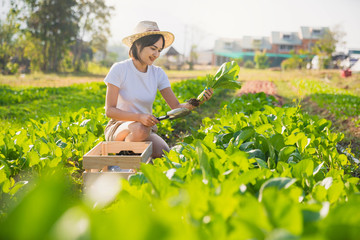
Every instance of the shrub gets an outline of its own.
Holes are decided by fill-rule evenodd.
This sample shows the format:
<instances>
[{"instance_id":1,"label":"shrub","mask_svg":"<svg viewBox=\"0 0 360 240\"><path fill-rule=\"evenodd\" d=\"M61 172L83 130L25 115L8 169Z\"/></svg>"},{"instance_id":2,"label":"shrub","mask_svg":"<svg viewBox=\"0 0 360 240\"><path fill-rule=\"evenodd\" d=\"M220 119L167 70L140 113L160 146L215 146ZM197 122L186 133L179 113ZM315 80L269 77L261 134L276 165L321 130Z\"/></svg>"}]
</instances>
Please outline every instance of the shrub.
<instances>
[{"instance_id":1,"label":"shrub","mask_svg":"<svg viewBox=\"0 0 360 240\"><path fill-rule=\"evenodd\" d=\"M93 74L106 75L109 70L109 68L95 62L89 62L87 65L87 72L91 74Z\"/></svg>"},{"instance_id":2,"label":"shrub","mask_svg":"<svg viewBox=\"0 0 360 240\"><path fill-rule=\"evenodd\" d=\"M241 57L237 58L231 58L231 62L232 61L238 62L236 63L240 66L243 66L244 64L244 59Z\"/></svg>"},{"instance_id":3,"label":"shrub","mask_svg":"<svg viewBox=\"0 0 360 240\"><path fill-rule=\"evenodd\" d=\"M283 60L281 63L281 69L283 70L287 70L294 69L298 68L299 64L296 60L292 58L290 58Z\"/></svg>"},{"instance_id":4,"label":"shrub","mask_svg":"<svg viewBox=\"0 0 360 240\"><path fill-rule=\"evenodd\" d=\"M268 57L266 55L266 51L260 52L261 51L257 51L255 54L254 59L255 65L256 63L255 67L258 69L263 69L268 68Z\"/></svg>"},{"instance_id":5,"label":"shrub","mask_svg":"<svg viewBox=\"0 0 360 240\"><path fill-rule=\"evenodd\" d=\"M255 66L254 62L250 60L247 60L244 65L245 68L253 69Z\"/></svg>"},{"instance_id":6,"label":"shrub","mask_svg":"<svg viewBox=\"0 0 360 240\"><path fill-rule=\"evenodd\" d=\"M19 67L18 63L16 63L8 62L6 65L5 69L5 73L10 74L16 74L18 71Z\"/></svg>"},{"instance_id":7,"label":"shrub","mask_svg":"<svg viewBox=\"0 0 360 240\"><path fill-rule=\"evenodd\" d=\"M306 62L305 62L303 58L299 57L301 56L297 54L293 51L290 52L291 56L291 57L282 61L281 66L282 69L285 70L301 68L305 67Z\"/></svg>"}]
</instances>

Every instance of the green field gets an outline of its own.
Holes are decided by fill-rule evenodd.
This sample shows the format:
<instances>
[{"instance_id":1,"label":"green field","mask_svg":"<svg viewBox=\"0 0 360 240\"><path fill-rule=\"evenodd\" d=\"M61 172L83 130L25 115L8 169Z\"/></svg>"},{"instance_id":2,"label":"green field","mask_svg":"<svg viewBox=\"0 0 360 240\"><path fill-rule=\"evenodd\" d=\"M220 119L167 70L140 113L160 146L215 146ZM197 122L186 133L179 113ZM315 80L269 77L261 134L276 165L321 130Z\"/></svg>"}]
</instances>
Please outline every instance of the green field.
<instances>
[{"instance_id":1,"label":"green field","mask_svg":"<svg viewBox=\"0 0 360 240\"><path fill-rule=\"evenodd\" d=\"M83 190L82 167L82 156L98 143L104 140L103 131L108 120L104 114L105 85L102 81L104 75L82 76L40 75L24 76L0 76L0 122L1 126L0 151L0 239L112 239L120 237L127 239L358 239L360 220L360 184L358 164L353 161L360 158L360 75L356 74L350 78L342 79L337 71L292 71L288 72L241 69L239 78L241 82L259 80L274 82L284 103L281 107L274 97L263 94L246 94L238 98L235 91L217 90L212 99L184 119L160 122L159 133L173 149L165 157L154 160L154 165L142 165L138 173L125 180L103 186L110 186L107 195L99 189L91 193ZM197 96L205 86L204 76L215 71L210 69L196 72L168 72L175 93L182 102ZM154 106L154 115L160 116L170 110L158 94ZM193 78L185 81L178 80Z\"/></svg>"}]
</instances>

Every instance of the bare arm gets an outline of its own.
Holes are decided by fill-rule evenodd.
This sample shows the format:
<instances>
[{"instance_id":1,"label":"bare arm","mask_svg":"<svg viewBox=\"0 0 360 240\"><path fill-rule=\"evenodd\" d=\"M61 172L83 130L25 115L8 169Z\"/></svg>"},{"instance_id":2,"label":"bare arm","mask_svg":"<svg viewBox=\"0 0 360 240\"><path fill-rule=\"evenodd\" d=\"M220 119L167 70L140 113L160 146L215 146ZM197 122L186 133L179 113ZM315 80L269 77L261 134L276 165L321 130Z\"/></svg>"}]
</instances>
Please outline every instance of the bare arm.
<instances>
[{"instance_id":1,"label":"bare arm","mask_svg":"<svg viewBox=\"0 0 360 240\"><path fill-rule=\"evenodd\" d=\"M119 92L119 88L112 84L108 83L107 86L106 98L105 109L106 116L113 119L121 121L135 121L140 122L146 126L152 126L159 122L158 121L155 117L149 114L141 114L124 111L120 110L121 109L116 108L118 97Z\"/></svg>"},{"instance_id":2,"label":"bare arm","mask_svg":"<svg viewBox=\"0 0 360 240\"><path fill-rule=\"evenodd\" d=\"M169 87L160 91L161 95L162 95L166 102L170 107L172 109L178 108L185 107L191 110L194 108L191 104L186 103L180 104L180 103L176 97L174 93L170 87Z\"/></svg>"},{"instance_id":3,"label":"bare arm","mask_svg":"<svg viewBox=\"0 0 360 240\"><path fill-rule=\"evenodd\" d=\"M183 107L193 110L196 107L188 103L184 103L180 104L174 93L170 87L169 87L160 91L161 94L167 103L170 107L172 109ZM212 89L208 89L204 95L204 101L201 102L201 104L206 101L210 99L213 93L213 91Z\"/></svg>"}]
</instances>

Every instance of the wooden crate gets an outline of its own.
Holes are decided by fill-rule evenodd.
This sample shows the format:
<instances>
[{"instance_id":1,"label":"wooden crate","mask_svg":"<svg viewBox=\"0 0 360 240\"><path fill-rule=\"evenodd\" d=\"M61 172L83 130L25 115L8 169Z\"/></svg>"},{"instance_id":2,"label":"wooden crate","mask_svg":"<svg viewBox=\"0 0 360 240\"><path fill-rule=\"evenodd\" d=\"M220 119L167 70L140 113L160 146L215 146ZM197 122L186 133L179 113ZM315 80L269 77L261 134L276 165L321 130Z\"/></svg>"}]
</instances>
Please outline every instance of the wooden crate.
<instances>
[{"instance_id":1,"label":"wooden crate","mask_svg":"<svg viewBox=\"0 0 360 240\"><path fill-rule=\"evenodd\" d=\"M107 142L101 142L83 156L83 167L85 171L83 175L84 181L85 186L90 184L94 181L102 174L115 174L127 179L130 175L135 173L137 169L139 169L141 162L146 163L151 160L152 148L152 142L134 142L112 141ZM119 166L122 170L122 172L108 172L108 166ZM131 151L141 155L114 155L122 151Z\"/></svg>"}]
</instances>

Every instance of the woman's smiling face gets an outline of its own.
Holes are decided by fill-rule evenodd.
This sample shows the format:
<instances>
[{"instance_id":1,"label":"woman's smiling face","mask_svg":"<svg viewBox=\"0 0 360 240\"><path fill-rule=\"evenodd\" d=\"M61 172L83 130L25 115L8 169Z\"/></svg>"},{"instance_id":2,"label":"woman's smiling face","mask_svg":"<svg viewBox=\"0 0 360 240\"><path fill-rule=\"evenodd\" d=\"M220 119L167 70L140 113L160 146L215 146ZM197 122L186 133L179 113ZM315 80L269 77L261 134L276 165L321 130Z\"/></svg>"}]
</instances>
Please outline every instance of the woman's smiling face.
<instances>
[{"instance_id":1,"label":"woman's smiling face","mask_svg":"<svg viewBox=\"0 0 360 240\"><path fill-rule=\"evenodd\" d=\"M160 52L162 51L163 41L163 40L164 39L160 38L159 39L157 42L150 46L144 47L140 53L139 51L139 57L142 63L148 65L152 65L155 60L160 56Z\"/></svg>"}]
</instances>

